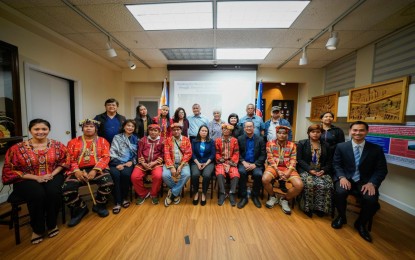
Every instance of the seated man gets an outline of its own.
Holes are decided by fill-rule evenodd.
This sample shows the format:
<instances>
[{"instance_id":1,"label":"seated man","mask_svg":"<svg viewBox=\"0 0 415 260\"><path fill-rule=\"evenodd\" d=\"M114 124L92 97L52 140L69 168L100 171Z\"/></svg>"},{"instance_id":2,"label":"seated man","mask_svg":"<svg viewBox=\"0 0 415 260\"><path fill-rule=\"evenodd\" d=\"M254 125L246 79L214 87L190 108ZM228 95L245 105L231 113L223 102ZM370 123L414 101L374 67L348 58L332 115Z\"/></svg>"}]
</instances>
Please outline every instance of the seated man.
<instances>
[{"instance_id":1,"label":"seated man","mask_svg":"<svg viewBox=\"0 0 415 260\"><path fill-rule=\"evenodd\" d=\"M288 189L287 193L280 198L279 203L281 206L284 213L291 214L291 210L288 204L289 200L293 199L300 194L303 188L303 184L299 175L296 169L296 144L286 140L291 129L289 127L280 125L276 127L277 139L273 140L267 142L266 148L268 165L263 175L262 181L265 189L270 196L270 198L266 203L266 207L271 208L278 202L278 200L275 196L272 185L272 179L289 181L292 185L292 188Z\"/></svg>"},{"instance_id":2,"label":"seated man","mask_svg":"<svg viewBox=\"0 0 415 260\"><path fill-rule=\"evenodd\" d=\"M151 196L152 204L156 205L159 203L158 194L161 188L162 180L162 166L164 154L164 139L160 135L160 126L156 124L149 124L148 129L149 135L144 137L139 141L137 154L138 158L138 163L135 167L131 176L131 180L135 191L138 196L138 198L135 204L140 205L144 203L145 199ZM144 187L144 182L143 180L148 172L152 177L152 185L150 191Z\"/></svg>"},{"instance_id":3,"label":"seated man","mask_svg":"<svg viewBox=\"0 0 415 260\"><path fill-rule=\"evenodd\" d=\"M231 136L234 126L229 124L222 124L222 137L215 140L216 157L215 155L216 162L215 173L216 173L219 189L219 194L218 205L222 206L224 204L226 196L225 189L225 178L227 174L231 180L230 187L229 198L231 206L236 206L235 195L236 187L238 183L240 175L238 171L237 165L239 160L239 148L237 139Z\"/></svg>"},{"instance_id":4,"label":"seated man","mask_svg":"<svg viewBox=\"0 0 415 260\"><path fill-rule=\"evenodd\" d=\"M189 138L181 135L182 127L179 123L175 123L171 125L172 132L172 136L167 138L164 145L164 156L165 164L163 167L163 171L162 176L163 180L167 185L170 188L166 197L165 202L165 206L168 207L173 201L175 205L176 204L180 203L180 196L182 189L189 179L191 174L190 172L190 168L188 163L192 156L192 152L191 145ZM177 184L174 179L174 178L178 178Z\"/></svg>"},{"instance_id":5,"label":"seated man","mask_svg":"<svg viewBox=\"0 0 415 260\"><path fill-rule=\"evenodd\" d=\"M85 186L87 182L98 185L98 188L95 200L97 204L93 206L92 210L97 213L100 217L105 217L109 214L106 208L107 196L112 192L113 182L108 167L110 159L110 144L103 138L97 136L99 122L94 120L86 119L80 122L80 126L82 127L83 135L73 139L68 144L68 150L70 157L70 161L71 165L62 189L64 200L67 206L71 209L72 217L68 224L69 228L77 225L81 220L89 211L86 204L80 198L78 192L79 187Z\"/></svg>"},{"instance_id":6,"label":"seated man","mask_svg":"<svg viewBox=\"0 0 415 260\"><path fill-rule=\"evenodd\" d=\"M257 135L254 135L254 126L253 122L248 121L244 123L244 128L245 134L238 137L238 141L240 153L238 166L238 170L240 174L239 187L239 192L241 199L237 206L237 207L241 209L248 203L247 190L247 184L248 174L251 173L254 181L253 183L252 198L254 204L257 208L261 208L261 203L258 197L259 195L262 184L261 180L264 168L264 164L266 157L265 143L263 138Z\"/></svg>"},{"instance_id":7,"label":"seated man","mask_svg":"<svg viewBox=\"0 0 415 260\"><path fill-rule=\"evenodd\" d=\"M350 192L355 191L361 196L361 210L359 216L354 225L362 238L369 242L373 241L367 229L367 224L379 208L378 200L379 194L379 187L386 176L388 171L385 156L382 148L375 144L365 140L365 138L368 133L369 128L367 123L362 121L356 121L350 125L350 129L351 141L337 144L333 160L333 166L335 173L333 177L335 193L335 205L339 215L332 223L332 227L336 229L341 228L343 224L346 224L346 217L347 197Z\"/></svg>"}]
</instances>

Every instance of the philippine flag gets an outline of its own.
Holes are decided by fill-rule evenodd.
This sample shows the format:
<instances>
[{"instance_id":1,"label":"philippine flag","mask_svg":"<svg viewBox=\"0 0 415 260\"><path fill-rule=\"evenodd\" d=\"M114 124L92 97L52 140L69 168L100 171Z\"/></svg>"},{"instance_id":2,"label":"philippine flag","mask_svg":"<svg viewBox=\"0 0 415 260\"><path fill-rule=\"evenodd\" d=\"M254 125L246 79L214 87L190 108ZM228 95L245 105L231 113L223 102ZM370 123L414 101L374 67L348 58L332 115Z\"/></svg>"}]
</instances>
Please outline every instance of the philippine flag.
<instances>
[{"instance_id":1,"label":"philippine flag","mask_svg":"<svg viewBox=\"0 0 415 260\"><path fill-rule=\"evenodd\" d=\"M258 87L258 92L256 106L256 115L261 117L263 116L262 113L262 99L263 87L262 80L261 80Z\"/></svg>"}]
</instances>

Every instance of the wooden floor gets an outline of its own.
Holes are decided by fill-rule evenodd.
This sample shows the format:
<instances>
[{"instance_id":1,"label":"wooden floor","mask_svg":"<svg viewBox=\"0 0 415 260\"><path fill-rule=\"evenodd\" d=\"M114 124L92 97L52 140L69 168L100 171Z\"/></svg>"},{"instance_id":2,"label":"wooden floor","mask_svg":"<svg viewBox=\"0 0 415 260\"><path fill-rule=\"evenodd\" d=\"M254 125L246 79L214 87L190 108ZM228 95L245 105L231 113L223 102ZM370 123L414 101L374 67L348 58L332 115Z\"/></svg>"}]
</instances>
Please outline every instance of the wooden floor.
<instances>
[{"instance_id":1,"label":"wooden floor","mask_svg":"<svg viewBox=\"0 0 415 260\"><path fill-rule=\"evenodd\" d=\"M257 209L251 201L244 209L231 208L228 200L222 207L218 207L216 196L204 206L193 206L187 192L180 204L166 208L161 204L155 206L148 200L141 206L132 205L127 209L123 209L118 216L111 213L109 217L102 219L91 211L77 227L69 228L61 224L59 236L50 239L46 238L40 245L30 245L31 230L29 224L21 228L22 244L15 246L14 233L5 226L0 226L0 259L173 259L324 259L415 259L415 217L408 214L381 201L381 209L375 217L372 231L373 243L365 242L352 227L357 214L348 211L348 224L340 230L331 229L331 217L320 218L315 216L311 219L295 208L291 216L284 215L279 206L269 209L264 207ZM185 244L184 236L189 236L190 244ZM5 205L0 206L0 210L4 211L9 206Z\"/></svg>"}]
</instances>

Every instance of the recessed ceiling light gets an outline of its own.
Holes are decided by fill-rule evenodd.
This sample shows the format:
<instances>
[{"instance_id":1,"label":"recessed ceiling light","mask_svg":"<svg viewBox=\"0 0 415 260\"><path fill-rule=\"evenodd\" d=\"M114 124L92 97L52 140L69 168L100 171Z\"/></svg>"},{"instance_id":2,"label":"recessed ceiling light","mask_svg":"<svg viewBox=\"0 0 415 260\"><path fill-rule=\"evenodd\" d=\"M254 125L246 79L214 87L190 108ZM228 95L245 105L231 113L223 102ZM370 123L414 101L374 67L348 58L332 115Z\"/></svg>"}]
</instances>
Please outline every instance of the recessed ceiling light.
<instances>
[{"instance_id":1,"label":"recessed ceiling light","mask_svg":"<svg viewBox=\"0 0 415 260\"><path fill-rule=\"evenodd\" d=\"M225 48L218 48L216 51L216 58L222 60L227 60L225 59L232 60L261 60L265 59L265 58L271 50L271 48L241 48L237 49Z\"/></svg>"},{"instance_id":2,"label":"recessed ceiling light","mask_svg":"<svg viewBox=\"0 0 415 260\"><path fill-rule=\"evenodd\" d=\"M134 17L145 30L166 30L189 29L213 29L213 11L212 2L189 2L187 3L173 3L151 4L126 5L127 9L131 12Z\"/></svg>"},{"instance_id":3,"label":"recessed ceiling light","mask_svg":"<svg viewBox=\"0 0 415 260\"><path fill-rule=\"evenodd\" d=\"M217 28L289 28L309 3L311 1L228 1L224 2L217 2Z\"/></svg>"}]
</instances>

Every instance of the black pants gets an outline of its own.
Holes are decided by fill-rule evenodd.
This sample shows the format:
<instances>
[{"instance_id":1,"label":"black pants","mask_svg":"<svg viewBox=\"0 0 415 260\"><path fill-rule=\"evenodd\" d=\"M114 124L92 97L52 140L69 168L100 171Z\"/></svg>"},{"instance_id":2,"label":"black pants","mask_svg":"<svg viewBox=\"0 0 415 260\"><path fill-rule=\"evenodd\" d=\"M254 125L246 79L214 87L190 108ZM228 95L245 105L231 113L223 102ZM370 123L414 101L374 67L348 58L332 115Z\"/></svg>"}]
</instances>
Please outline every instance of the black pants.
<instances>
[{"instance_id":1,"label":"black pants","mask_svg":"<svg viewBox=\"0 0 415 260\"><path fill-rule=\"evenodd\" d=\"M335 191L335 205L338 211L339 215L345 217L346 213L347 202L347 198L350 193L357 194L361 201L361 210L359 216L359 220L361 224L366 225L369 220L373 217L376 212L378 208L378 199L379 195L377 187L376 190L375 195L369 196L367 192L364 196L361 190L362 186L367 183L356 182L349 180L351 182L352 186L350 190L347 190L339 186L341 185L339 180L334 183Z\"/></svg>"},{"instance_id":2,"label":"black pants","mask_svg":"<svg viewBox=\"0 0 415 260\"><path fill-rule=\"evenodd\" d=\"M13 184L14 192L21 198L26 201L30 217L31 225L34 233L39 234L43 234L45 231L45 223L48 230L55 228L57 225L57 216L62 203L62 184L64 180L64 176L60 173L55 175L53 179L47 182L41 183L34 180L26 180Z\"/></svg>"},{"instance_id":3,"label":"black pants","mask_svg":"<svg viewBox=\"0 0 415 260\"><path fill-rule=\"evenodd\" d=\"M81 186L87 185L86 183L77 179L74 175L70 175L72 176L67 177L64 183L63 188L63 197L66 204L69 208L75 208L81 206L82 200L80 199L78 191ZM110 174L108 170L104 170L101 174L97 174L94 179L89 181L90 184L97 184L98 186L97 194L95 199L97 203L103 204L107 202L107 196L111 193L113 186L113 182ZM90 169L85 171L89 172Z\"/></svg>"},{"instance_id":4,"label":"black pants","mask_svg":"<svg viewBox=\"0 0 415 260\"><path fill-rule=\"evenodd\" d=\"M263 169L259 168L258 167L251 171L247 172L245 168L242 164L238 164L238 170L240 174L239 187L239 195L242 199L243 198L247 197L247 186L248 174L252 174L253 181L253 185L252 196L257 198L260 194L260 190L262 185L262 181Z\"/></svg>"}]
</instances>

